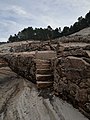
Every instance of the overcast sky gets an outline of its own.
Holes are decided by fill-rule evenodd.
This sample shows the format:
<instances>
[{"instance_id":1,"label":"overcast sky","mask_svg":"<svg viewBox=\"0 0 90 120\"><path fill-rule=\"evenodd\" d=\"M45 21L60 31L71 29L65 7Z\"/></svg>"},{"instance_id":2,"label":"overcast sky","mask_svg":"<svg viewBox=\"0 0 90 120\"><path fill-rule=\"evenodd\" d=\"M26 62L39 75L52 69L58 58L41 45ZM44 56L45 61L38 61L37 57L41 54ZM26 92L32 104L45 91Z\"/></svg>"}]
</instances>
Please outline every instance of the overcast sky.
<instances>
[{"instance_id":1,"label":"overcast sky","mask_svg":"<svg viewBox=\"0 0 90 120\"><path fill-rule=\"evenodd\" d=\"M31 26L34 27L46 27L49 25L53 28L60 27L69 26L75 22L79 16L83 16L83 18L88 11L89 13L90 7L90 0L0 0L0 42L3 41L7 41L8 37L16 33L24 28Z\"/></svg>"}]
</instances>

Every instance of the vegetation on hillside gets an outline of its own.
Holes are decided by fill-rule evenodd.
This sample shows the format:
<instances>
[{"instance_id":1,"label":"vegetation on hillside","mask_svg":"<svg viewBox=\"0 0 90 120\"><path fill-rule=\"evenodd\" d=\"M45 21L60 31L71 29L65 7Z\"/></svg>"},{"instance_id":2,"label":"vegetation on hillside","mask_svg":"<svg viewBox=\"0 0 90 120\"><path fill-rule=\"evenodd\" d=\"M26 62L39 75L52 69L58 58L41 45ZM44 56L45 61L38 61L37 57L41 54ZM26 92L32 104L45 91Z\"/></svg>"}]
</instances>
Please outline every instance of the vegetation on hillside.
<instances>
[{"instance_id":1,"label":"vegetation on hillside","mask_svg":"<svg viewBox=\"0 0 90 120\"><path fill-rule=\"evenodd\" d=\"M53 39L60 37L69 35L79 31L87 27L90 27L90 10L85 16L85 18L82 17L82 16L77 19L79 20L69 27L67 26L64 27L62 31L61 32L61 27L54 29L50 26L47 26L47 28L37 28L33 29L32 27L24 28L22 31L18 32L19 33L12 36L11 34L8 40L8 42L13 42L27 40L41 40L41 41Z\"/></svg>"},{"instance_id":2,"label":"vegetation on hillside","mask_svg":"<svg viewBox=\"0 0 90 120\"><path fill-rule=\"evenodd\" d=\"M7 43L5 42L0 42L0 45Z\"/></svg>"}]
</instances>

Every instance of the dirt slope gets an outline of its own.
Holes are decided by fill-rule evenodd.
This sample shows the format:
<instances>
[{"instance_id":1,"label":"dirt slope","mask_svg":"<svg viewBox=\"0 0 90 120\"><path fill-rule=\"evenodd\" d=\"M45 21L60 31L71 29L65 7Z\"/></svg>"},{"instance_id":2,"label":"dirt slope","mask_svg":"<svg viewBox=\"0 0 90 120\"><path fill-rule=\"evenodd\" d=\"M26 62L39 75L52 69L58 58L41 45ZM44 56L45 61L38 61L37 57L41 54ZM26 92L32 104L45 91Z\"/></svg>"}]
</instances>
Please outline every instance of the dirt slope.
<instances>
[{"instance_id":1,"label":"dirt slope","mask_svg":"<svg viewBox=\"0 0 90 120\"><path fill-rule=\"evenodd\" d=\"M80 31L73 34L70 36L78 35L82 35L82 36L86 35L90 35L90 27L89 27L87 28L86 28L82 30L80 30Z\"/></svg>"}]
</instances>

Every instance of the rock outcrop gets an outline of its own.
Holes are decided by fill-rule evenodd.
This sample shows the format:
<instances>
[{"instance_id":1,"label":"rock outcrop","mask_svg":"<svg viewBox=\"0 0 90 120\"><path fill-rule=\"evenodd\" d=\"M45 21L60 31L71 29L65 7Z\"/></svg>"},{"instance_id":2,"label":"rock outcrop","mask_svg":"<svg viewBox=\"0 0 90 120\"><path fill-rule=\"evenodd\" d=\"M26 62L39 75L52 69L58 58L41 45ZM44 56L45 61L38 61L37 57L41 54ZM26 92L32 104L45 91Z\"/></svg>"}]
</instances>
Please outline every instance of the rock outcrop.
<instances>
[{"instance_id":1,"label":"rock outcrop","mask_svg":"<svg viewBox=\"0 0 90 120\"><path fill-rule=\"evenodd\" d=\"M66 55L66 52L63 57L61 57L55 60L55 62L54 65L56 65L54 66L54 90L56 91L57 94L63 97L67 100L71 101L73 103L74 106L78 107L84 114L90 118L90 97L89 97L90 96L90 63L87 62L87 61L85 61L85 59L83 59L83 57L87 56L90 61L90 59L89 56L87 56L87 54L84 53L83 51L82 52L72 52L72 54L70 54L70 51L69 52L67 52L68 53L68 55ZM68 56L68 55L71 55L71 56ZM75 56L72 56L72 55L75 55ZM77 56L76 58L75 56ZM81 57L80 57L81 56Z\"/></svg>"}]
</instances>

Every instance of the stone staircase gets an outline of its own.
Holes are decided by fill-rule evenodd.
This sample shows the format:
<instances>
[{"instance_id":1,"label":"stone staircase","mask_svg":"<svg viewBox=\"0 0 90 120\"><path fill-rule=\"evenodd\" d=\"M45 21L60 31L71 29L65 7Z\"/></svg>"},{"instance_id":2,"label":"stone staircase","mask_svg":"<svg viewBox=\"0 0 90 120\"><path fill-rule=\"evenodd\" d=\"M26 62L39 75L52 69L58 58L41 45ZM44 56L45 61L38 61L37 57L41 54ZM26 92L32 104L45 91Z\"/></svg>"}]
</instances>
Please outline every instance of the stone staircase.
<instances>
[{"instance_id":1,"label":"stone staircase","mask_svg":"<svg viewBox=\"0 0 90 120\"><path fill-rule=\"evenodd\" d=\"M53 51L40 51L42 52L38 52L36 55L35 64L36 62L36 79L37 87L40 88L45 88L53 85L53 79L54 81L53 73L51 65L51 59L55 58L56 57L56 53Z\"/></svg>"},{"instance_id":2,"label":"stone staircase","mask_svg":"<svg viewBox=\"0 0 90 120\"><path fill-rule=\"evenodd\" d=\"M56 56L56 53L53 51L34 51L30 52L16 53L4 55L4 58L8 63L11 69L15 72L29 80L33 82L34 83L36 83L38 88L45 88L53 85L53 80L54 80L52 67L51 64L52 58L53 60Z\"/></svg>"},{"instance_id":3,"label":"stone staircase","mask_svg":"<svg viewBox=\"0 0 90 120\"><path fill-rule=\"evenodd\" d=\"M51 64L49 60L44 60L36 59L36 80L37 86L38 88L42 88L50 86L53 84L53 76L51 66Z\"/></svg>"}]
</instances>

